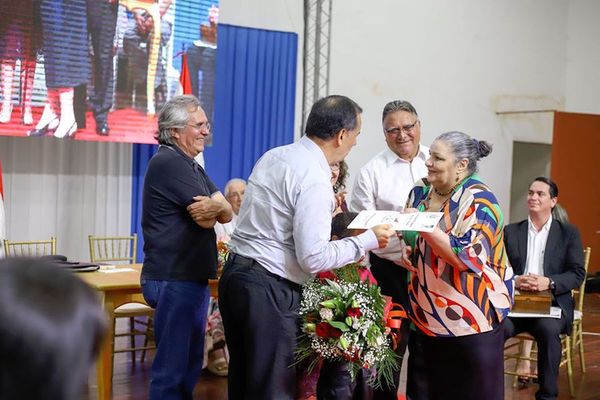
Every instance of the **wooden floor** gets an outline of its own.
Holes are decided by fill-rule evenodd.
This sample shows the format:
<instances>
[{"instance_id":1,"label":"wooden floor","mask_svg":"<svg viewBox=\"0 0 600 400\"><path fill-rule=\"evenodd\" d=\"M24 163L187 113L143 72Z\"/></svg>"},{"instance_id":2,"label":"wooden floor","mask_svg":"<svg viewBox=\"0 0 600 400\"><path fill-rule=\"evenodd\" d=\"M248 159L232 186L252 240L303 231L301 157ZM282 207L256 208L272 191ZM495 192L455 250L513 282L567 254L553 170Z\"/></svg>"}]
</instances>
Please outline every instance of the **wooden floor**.
<instances>
[{"instance_id":1,"label":"wooden floor","mask_svg":"<svg viewBox=\"0 0 600 400\"><path fill-rule=\"evenodd\" d=\"M579 365L579 358L575 355L574 364L574 380L577 393L575 399L580 400L600 400L600 294L586 294L584 309L584 338L587 373L582 375ZM136 368L132 368L129 355L121 353L116 356L115 361L114 388L114 400L145 400L147 395L151 358L142 365L136 364ZM205 370L195 389L194 399L219 400L227 398L227 378L218 377ZM512 400L533 399L538 385L532 384L526 388L512 388L512 378L507 376L505 380L505 399ZM573 399L569 394L566 372L566 366L560 369L559 380L559 399ZM88 399L92 400L96 399L95 389L96 389L94 376L90 380L90 393Z\"/></svg>"}]
</instances>

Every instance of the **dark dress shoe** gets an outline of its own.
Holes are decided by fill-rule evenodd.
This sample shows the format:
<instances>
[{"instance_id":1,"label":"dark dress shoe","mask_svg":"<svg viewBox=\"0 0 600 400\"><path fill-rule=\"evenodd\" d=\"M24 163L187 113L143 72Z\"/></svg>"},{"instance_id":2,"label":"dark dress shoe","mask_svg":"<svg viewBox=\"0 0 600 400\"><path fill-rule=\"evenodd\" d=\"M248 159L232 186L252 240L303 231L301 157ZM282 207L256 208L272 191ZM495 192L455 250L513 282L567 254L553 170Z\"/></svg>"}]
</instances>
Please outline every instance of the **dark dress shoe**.
<instances>
[{"instance_id":1,"label":"dark dress shoe","mask_svg":"<svg viewBox=\"0 0 600 400\"><path fill-rule=\"evenodd\" d=\"M53 132L56 128L58 124L58 119L54 119L42 128L29 130L26 136L35 137L43 136L50 132ZM54 126L53 128L49 128L51 124L56 126Z\"/></svg>"},{"instance_id":2,"label":"dark dress shoe","mask_svg":"<svg viewBox=\"0 0 600 400\"><path fill-rule=\"evenodd\" d=\"M108 136L110 132L110 131L109 127L107 123L104 123L97 126L96 133L101 136Z\"/></svg>"},{"instance_id":3,"label":"dark dress shoe","mask_svg":"<svg viewBox=\"0 0 600 400\"><path fill-rule=\"evenodd\" d=\"M44 128L37 129L33 129L29 131L28 130L27 136L33 137L37 137L46 135L49 131L47 127L42 127Z\"/></svg>"}]
</instances>

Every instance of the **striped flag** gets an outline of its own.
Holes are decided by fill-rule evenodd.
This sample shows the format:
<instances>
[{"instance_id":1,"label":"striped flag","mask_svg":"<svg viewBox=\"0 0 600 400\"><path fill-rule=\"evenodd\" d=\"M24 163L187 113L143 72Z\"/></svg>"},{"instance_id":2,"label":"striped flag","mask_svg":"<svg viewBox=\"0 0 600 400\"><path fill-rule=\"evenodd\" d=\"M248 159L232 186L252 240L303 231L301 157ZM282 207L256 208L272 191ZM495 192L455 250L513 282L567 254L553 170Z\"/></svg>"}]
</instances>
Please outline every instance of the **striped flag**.
<instances>
[{"instance_id":1,"label":"striped flag","mask_svg":"<svg viewBox=\"0 0 600 400\"><path fill-rule=\"evenodd\" d=\"M0 162L0 258L4 258L4 248L3 241L6 237L5 221L4 206L4 196L2 180L2 173L1 160Z\"/></svg>"}]
</instances>

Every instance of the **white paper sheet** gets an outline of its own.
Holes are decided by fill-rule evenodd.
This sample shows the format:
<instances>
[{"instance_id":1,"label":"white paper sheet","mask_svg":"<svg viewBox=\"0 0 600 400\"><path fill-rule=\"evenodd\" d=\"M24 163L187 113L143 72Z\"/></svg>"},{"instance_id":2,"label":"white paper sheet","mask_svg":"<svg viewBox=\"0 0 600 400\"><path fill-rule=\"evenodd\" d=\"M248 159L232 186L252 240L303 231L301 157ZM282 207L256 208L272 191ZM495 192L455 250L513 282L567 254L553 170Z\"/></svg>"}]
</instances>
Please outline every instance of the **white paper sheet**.
<instances>
[{"instance_id":1,"label":"white paper sheet","mask_svg":"<svg viewBox=\"0 0 600 400\"><path fill-rule=\"evenodd\" d=\"M531 313L515 312L511 312L507 315L510 317L517 318L551 318L560 319L562 314L562 310L558 307L550 307L550 314L544 313Z\"/></svg>"},{"instance_id":2,"label":"white paper sheet","mask_svg":"<svg viewBox=\"0 0 600 400\"><path fill-rule=\"evenodd\" d=\"M429 232L433 231L435 227L443 216L443 212L426 212L404 213L396 211L365 210L360 212L358 216L349 224L348 229L367 229L380 224L388 224L392 225L392 229L399 231L416 231Z\"/></svg>"},{"instance_id":3,"label":"white paper sheet","mask_svg":"<svg viewBox=\"0 0 600 400\"><path fill-rule=\"evenodd\" d=\"M101 270L103 269L98 270L98 272L110 274L110 273L114 273L131 272L135 271L134 269L130 268L115 268L113 269L107 269Z\"/></svg>"}]
</instances>

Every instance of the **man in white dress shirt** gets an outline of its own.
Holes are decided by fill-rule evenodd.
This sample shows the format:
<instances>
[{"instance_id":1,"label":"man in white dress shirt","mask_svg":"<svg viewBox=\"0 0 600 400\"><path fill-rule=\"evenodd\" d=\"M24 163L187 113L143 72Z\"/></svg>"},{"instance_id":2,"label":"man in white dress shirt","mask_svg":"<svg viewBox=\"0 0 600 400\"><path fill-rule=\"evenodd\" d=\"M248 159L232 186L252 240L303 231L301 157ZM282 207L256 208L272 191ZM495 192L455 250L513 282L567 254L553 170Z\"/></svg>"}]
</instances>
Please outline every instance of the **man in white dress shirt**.
<instances>
[{"instance_id":1,"label":"man in white dress shirt","mask_svg":"<svg viewBox=\"0 0 600 400\"><path fill-rule=\"evenodd\" d=\"M429 149L420 143L421 133L420 129L421 125L416 109L408 101L394 100L384 106L382 118L383 132L387 148L371 159L360 171L353 186L349 207L351 211L358 212L365 210L387 210L402 211L404 207L410 191L416 182L427 175L426 161L429 156ZM385 249L377 249L372 252L370 258L372 272L377 280L383 294L390 296L408 311L408 283L407 270L393 263L401 258L398 238L393 238ZM399 370L394 377L395 386L375 390L374 399L396 399L400 375ZM421 395L425 388L413 390L413 386L418 384L410 378L407 383L407 394L412 394L411 399L427 398ZM401 336L403 340L397 345L396 352L400 357L404 356L408 337L408 322ZM399 368L403 358L399 358Z\"/></svg>"},{"instance_id":2,"label":"man in white dress shirt","mask_svg":"<svg viewBox=\"0 0 600 400\"><path fill-rule=\"evenodd\" d=\"M219 283L219 303L230 353L228 388L229 399L294 399L297 379L294 357L299 326L298 310L302 284L319 272L334 269L358 260L368 251L385 246L394 233L388 224L377 226L357 236L330 242L331 217L335 206L331 178L330 164L342 161L356 143L361 127L361 109L355 102L345 96L329 96L314 103L307 121L305 136L295 143L270 150L257 162L249 179L245 199L241 207L237 226L230 243L232 251Z\"/></svg>"},{"instance_id":3,"label":"man in white dress shirt","mask_svg":"<svg viewBox=\"0 0 600 400\"><path fill-rule=\"evenodd\" d=\"M231 222L221 224L217 222L214 227L216 235L218 241L228 242L230 239L237 224L237 218L245 192L246 187L246 183L243 179L236 178L229 180L225 186L224 195L228 202L231 204L233 213Z\"/></svg>"}]
</instances>

